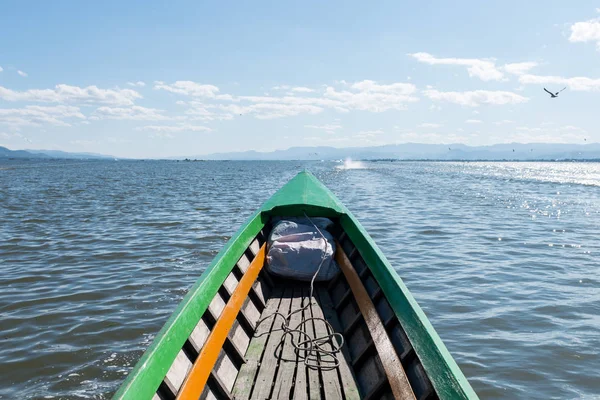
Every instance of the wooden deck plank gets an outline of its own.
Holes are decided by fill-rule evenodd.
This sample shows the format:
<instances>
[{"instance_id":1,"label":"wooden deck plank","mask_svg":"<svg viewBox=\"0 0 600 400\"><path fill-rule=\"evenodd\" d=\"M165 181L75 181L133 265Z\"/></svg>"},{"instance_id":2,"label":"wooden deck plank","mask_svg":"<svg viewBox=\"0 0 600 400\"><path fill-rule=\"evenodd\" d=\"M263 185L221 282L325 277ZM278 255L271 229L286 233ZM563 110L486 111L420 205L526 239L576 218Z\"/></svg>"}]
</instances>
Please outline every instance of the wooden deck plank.
<instances>
[{"instance_id":1,"label":"wooden deck plank","mask_svg":"<svg viewBox=\"0 0 600 400\"><path fill-rule=\"evenodd\" d=\"M317 369L307 367L308 384L309 382L308 393L309 399L321 399L321 391L320 374ZM311 309L312 307L312 303L316 301L315 299L310 297L310 288L305 292L309 303L311 304L304 312L305 321L312 317L312 313ZM305 325L305 330L307 334L314 338L316 337L312 321L308 321ZM313 354L308 362L309 364L313 364L317 361Z\"/></svg>"},{"instance_id":2,"label":"wooden deck plank","mask_svg":"<svg viewBox=\"0 0 600 400\"><path fill-rule=\"evenodd\" d=\"M324 367L319 369L323 386L323 392L325 395L325 399L335 399L335 400L343 398L340 380L338 375L337 368L331 370L330 366L334 364L335 360L332 356L322 355L318 355L319 364ZM326 337L328 335L333 333L324 321L319 319L313 319L313 324L315 332L315 339ZM314 291L315 299L311 304L312 317L317 318L324 318L324 314L321 308L321 305L318 299L319 295L318 296L319 289L315 287ZM333 349L331 342L321 344L322 348L328 351Z\"/></svg>"},{"instance_id":3,"label":"wooden deck plank","mask_svg":"<svg viewBox=\"0 0 600 400\"><path fill-rule=\"evenodd\" d=\"M360 395L353 372L349 365L351 359L347 348L347 344L344 344L338 357L340 360L340 364L338 368L342 382L342 387L346 400L356 400L360 399ZM318 292L320 303L325 317L330 323L336 332L342 332L342 328L335 311L333 303L326 289L322 288Z\"/></svg>"},{"instance_id":4,"label":"wooden deck plank","mask_svg":"<svg viewBox=\"0 0 600 400\"><path fill-rule=\"evenodd\" d=\"M294 377L298 363L296 352L292 344L292 337L289 333L285 339L279 369L274 388L272 398L289 399L290 395L295 388L295 381ZM291 311L298 310L302 308L302 289L299 287L295 287L293 293ZM289 326L292 330L302 321L302 312L297 312L291 316ZM295 334L294 340L297 344L300 334ZM306 391L305 381L301 382L304 387ZM299 366L304 368L303 363Z\"/></svg>"},{"instance_id":5,"label":"wooden deck plank","mask_svg":"<svg viewBox=\"0 0 600 400\"><path fill-rule=\"evenodd\" d=\"M270 331L274 321L270 319L258 325L254 337L252 337L245 355L247 363L243 365L238 375L232 392L236 400L245 400L249 399L255 379L257 373L259 368L261 355L262 355L267 341L270 335ZM279 286L273 289L273 296L267 302L263 315L267 316L278 310L281 300L282 289Z\"/></svg>"},{"instance_id":6,"label":"wooden deck plank","mask_svg":"<svg viewBox=\"0 0 600 400\"><path fill-rule=\"evenodd\" d=\"M167 385L173 394L177 394L180 388L188 373L192 366L192 363L182 349L177 355L177 356L166 375L164 381Z\"/></svg>"},{"instance_id":7,"label":"wooden deck plank","mask_svg":"<svg viewBox=\"0 0 600 400\"><path fill-rule=\"evenodd\" d=\"M279 363L279 359L276 355L281 349L280 342L284 331L280 328L283 321L282 316L277 316L276 320L266 345L265 350L256 379L256 383L250 399L264 400L270 397L272 387L276 378L277 370ZM292 287L287 286L284 290L278 312L286 316L290 311L292 301L293 291ZM269 314L265 314L267 317Z\"/></svg>"},{"instance_id":8,"label":"wooden deck plank","mask_svg":"<svg viewBox=\"0 0 600 400\"><path fill-rule=\"evenodd\" d=\"M297 366L296 373L293 397L294 400L304 400L308 399L307 379L308 379L306 366L305 366L303 357L305 352L300 352L296 357L296 362ZM303 307L308 303L308 297L306 296L307 290L302 288L301 289L298 295L300 299L300 306ZM299 316L301 321L305 320L304 319L304 313L300 311Z\"/></svg>"},{"instance_id":9,"label":"wooden deck plank","mask_svg":"<svg viewBox=\"0 0 600 400\"><path fill-rule=\"evenodd\" d=\"M347 280L354 294L355 299L364 318L371 335L374 341L376 349L386 374L393 393L395 398L400 399L407 399L414 400L415 396L399 358L393 346L374 305L368 295L367 291L363 285L359 276L346 255L342 249L338 247L336 254L336 260Z\"/></svg>"}]
</instances>

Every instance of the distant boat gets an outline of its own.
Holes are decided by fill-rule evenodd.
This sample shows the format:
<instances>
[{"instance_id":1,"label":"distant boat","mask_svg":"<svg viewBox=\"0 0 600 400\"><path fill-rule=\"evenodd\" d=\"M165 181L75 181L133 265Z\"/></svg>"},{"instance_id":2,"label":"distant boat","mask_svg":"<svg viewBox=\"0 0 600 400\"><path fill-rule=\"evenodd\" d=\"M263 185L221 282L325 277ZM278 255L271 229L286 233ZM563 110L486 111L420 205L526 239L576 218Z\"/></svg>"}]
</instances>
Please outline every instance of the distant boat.
<instances>
[{"instance_id":1,"label":"distant boat","mask_svg":"<svg viewBox=\"0 0 600 400\"><path fill-rule=\"evenodd\" d=\"M421 309L391 265L366 231L344 205L310 173L302 171L269 199L228 242L184 298L115 395L114 399L320 399L474 399L478 398ZM313 298L309 298L309 283L275 277L265 269L266 242L274 219L304 216L309 217L327 217L334 223L328 231L337 241L335 259L341 270L328 282L315 282ZM258 323L262 318L281 312L280 319L303 327L316 339L308 342L298 333L284 334L279 322ZM338 363L332 367L324 357L335 348L340 348ZM288 344L293 340L304 341L298 351ZM332 338L333 330L346 338L343 343ZM311 354L321 354L312 361L318 365L304 364ZM295 309L302 312L288 314Z\"/></svg>"}]
</instances>

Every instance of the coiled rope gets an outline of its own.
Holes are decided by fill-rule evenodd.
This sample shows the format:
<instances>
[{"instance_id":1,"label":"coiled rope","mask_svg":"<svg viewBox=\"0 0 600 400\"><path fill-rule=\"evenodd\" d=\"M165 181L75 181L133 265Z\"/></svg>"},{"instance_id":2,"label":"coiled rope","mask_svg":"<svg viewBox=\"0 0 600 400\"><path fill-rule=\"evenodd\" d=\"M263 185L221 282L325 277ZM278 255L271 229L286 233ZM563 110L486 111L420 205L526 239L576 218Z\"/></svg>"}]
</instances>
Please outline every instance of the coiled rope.
<instances>
[{"instance_id":1,"label":"coiled rope","mask_svg":"<svg viewBox=\"0 0 600 400\"><path fill-rule=\"evenodd\" d=\"M298 359L302 359L306 367L314 369L329 370L335 369L341 364L338 356L344 343L344 338L342 334L335 331L326 319L319 317L313 317L305 318L302 315L302 321L294 327L290 327L291 317L297 313L302 312L310 307L313 302L314 282L326 258L327 240L321 231L308 215L303 213L320 235L324 244L324 249L320 264L312 278L310 284L310 293L309 302L299 309L292 311L286 315L279 312L275 312L259 320L257 324L256 331L262 322L272 317L276 318L280 316L283 320L279 329L264 332L254 336L259 337L277 331L282 330L284 333L275 349L275 355L281 361L287 361L296 362L296 359L286 359L282 357L286 336L290 335L291 339L290 342ZM314 337L307 332L306 324L313 321L321 321L325 323L328 334L324 336ZM294 333L298 333L298 340L295 339ZM279 355L276 353L280 347ZM331 349L325 348L326 344Z\"/></svg>"}]
</instances>

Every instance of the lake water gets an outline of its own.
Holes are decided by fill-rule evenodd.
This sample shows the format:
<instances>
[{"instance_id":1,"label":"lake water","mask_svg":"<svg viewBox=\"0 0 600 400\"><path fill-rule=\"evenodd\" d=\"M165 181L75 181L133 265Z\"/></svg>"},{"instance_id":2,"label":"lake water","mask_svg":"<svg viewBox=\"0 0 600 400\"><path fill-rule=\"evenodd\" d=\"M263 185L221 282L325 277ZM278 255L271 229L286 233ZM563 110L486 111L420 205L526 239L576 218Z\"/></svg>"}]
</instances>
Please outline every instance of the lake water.
<instances>
[{"instance_id":1,"label":"lake water","mask_svg":"<svg viewBox=\"0 0 600 400\"><path fill-rule=\"evenodd\" d=\"M333 191L360 220L395 267L481 398L526 399L600 398L600 163L491 163L365 162L346 170L331 162L20 161L3 161L0 170L0 398L110 398L192 284L233 233L260 204L300 170L307 167Z\"/></svg>"}]
</instances>

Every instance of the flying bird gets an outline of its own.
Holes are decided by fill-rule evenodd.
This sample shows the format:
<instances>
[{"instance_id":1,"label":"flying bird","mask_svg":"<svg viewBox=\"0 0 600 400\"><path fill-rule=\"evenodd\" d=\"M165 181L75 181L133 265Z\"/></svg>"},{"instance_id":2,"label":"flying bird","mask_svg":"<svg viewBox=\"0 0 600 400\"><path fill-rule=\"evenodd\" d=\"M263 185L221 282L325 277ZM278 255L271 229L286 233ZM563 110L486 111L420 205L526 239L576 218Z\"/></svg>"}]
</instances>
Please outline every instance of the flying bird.
<instances>
[{"instance_id":1,"label":"flying bird","mask_svg":"<svg viewBox=\"0 0 600 400\"><path fill-rule=\"evenodd\" d=\"M550 93L551 98L555 98L558 97L559 93L565 90L566 88L566 87L564 88L559 91L555 93L551 92L545 88L544 87L544 91L548 93L549 95Z\"/></svg>"}]
</instances>

